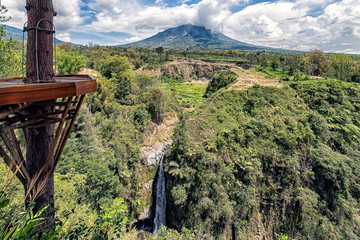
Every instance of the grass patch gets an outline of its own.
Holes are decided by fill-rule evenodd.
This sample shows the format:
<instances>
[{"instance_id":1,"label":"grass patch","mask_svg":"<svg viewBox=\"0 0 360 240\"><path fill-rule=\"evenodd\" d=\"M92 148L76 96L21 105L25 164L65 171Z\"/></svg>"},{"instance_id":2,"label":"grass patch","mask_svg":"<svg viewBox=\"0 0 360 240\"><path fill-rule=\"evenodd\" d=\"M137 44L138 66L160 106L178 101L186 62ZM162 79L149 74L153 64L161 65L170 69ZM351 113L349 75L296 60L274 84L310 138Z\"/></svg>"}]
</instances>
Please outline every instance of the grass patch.
<instances>
[{"instance_id":1,"label":"grass patch","mask_svg":"<svg viewBox=\"0 0 360 240\"><path fill-rule=\"evenodd\" d=\"M255 66L257 70L262 71L274 77L278 78L282 80L288 80L289 78L288 72L286 70L285 73L281 70L272 70L274 69L270 67L264 68L258 65L257 65Z\"/></svg>"},{"instance_id":2,"label":"grass patch","mask_svg":"<svg viewBox=\"0 0 360 240\"><path fill-rule=\"evenodd\" d=\"M170 60L162 62L148 63L142 67L144 67L144 69L149 70L151 70L165 66L165 65L170 63L174 60L172 59L170 59Z\"/></svg>"},{"instance_id":3,"label":"grass patch","mask_svg":"<svg viewBox=\"0 0 360 240\"><path fill-rule=\"evenodd\" d=\"M176 98L180 106L186 109L191 109L195 108L205 100L204 96L206 89L207 85L203 84L164 84L163 87L166 91L171 92L171 94L175 95Z\"/></svg>"}]
</instances>

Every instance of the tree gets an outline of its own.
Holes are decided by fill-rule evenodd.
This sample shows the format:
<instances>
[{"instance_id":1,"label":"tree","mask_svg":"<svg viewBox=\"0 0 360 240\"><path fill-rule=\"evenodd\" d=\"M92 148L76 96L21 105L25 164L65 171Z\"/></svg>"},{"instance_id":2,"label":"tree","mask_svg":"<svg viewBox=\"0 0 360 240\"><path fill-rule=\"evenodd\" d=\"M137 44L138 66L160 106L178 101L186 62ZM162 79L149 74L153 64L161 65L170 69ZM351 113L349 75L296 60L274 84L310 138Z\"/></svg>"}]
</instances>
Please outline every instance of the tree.
<instances>
[{"instance_id":1,"label":"tree","mask_svg":"<svg viewBox=\"0 0 360 240\"><path fill-rule=\"evenodd\" d=\"M6 34L4 30L6 26L0 26L0 60L1 58L0 65L0 77L6 77L19 76L21 73L21 54L19 48L19 44L11 39L5 39Z\"/></svg>"},{"instance_id":2,"label":"tree","mask_svg":"<svg viewBox=\"0 0 360 240\"><path fill-rule=\"evenodd\" d=\"M162 47L157 47L155 50L157 54L163 54L164 52L164 48Z\"/></svg>"},{"instance_id":3,"label":"tree","mask_svg":"<svg viewBox=\"0 0 360 240\"><path fill-rule=\"evenodd\" d=\"M301 60L302 60L300 56L286 56L285 59L285 64L288 68L290 77L291 76L293 76L296 70L302 70L300 69L299 69L301 64Z\"/></svg>"},{"instance_id":4,"label":"tree","mask_svg":"<svg viewBox=\"0 0 360 240\"><path fill-rule=\"evenodd\" d=\"M59 48L57 52L57 60L58 74L75 74L79 72L81 68L85 67L86 65L86 57L77 54L73 52L67 52L64 50Z\"/></svg>"},{"instance_id":5,"label":"tree","mask_svg":"<svg viewBox=\"0 0 360 240\"><path fill-rule=\"evenodd\" d=\"M168 108L169 98L165 91L160 88L153 88L155 89L151 89L148 93L147 100L148 98L148 111L151 115L152 121L153 121L158 124L162 123L163 118L163 114L165 113Z\"/></svg>"},{"instance_id":6,"label":"tree","mask_svg":"<svg viewBox=\"0 0 360 240\"><path fill-rule=\"evenodd\" d=\"M4 25L0 25L0 60L1 58L0 65L0 77L9 77L19 75L20 72L21 60L19 51L17 51L16 46L16 42L15 42L11 39L5 39L6 34ZM9 20L10 19L2 15L7 12L6 6L2 5L0 0L0 23L5 22Z\"/></svg>"},{"instance_id":7,"label":"tree","mask_svg":"<svg viewBox=\"0 0 360 240\"><path fill-rule=\"evenodd\" d=\"M102 55L100 58L101 58L97 64L95 64L95 67L100 71L103 76L108 78L109 79L118 75L121 75L125 72L130 70L131 68L131 63L127 57L117 56L119 55L113 56Z\"/></svg>"},{"instance_id":8,"label":"tree","mask_svg":"<svg viewBox=\"0 0 360 240\"><path fill-rule=\"evenodd\" d=\"M353 59L349 56L345 55L347 54L339 53L341 54L332 54L330 57L330 59L331 65L334 71L334 74L337 79L345 81L350 79L352 73L352 69L354 65L354 63Z\"/></svg>"},{"instance_id":9,"label":"tree","mask_svg":"<svg viewBox=\"0 0 360 240\"><path fill-rule=\"evenodd\" d=\"M45 164L53 141L54 129L53 124L35 129L30 129L25 130L26 140L26 161L25 165L26 169L29 174L31 179L36 179L35 186L39 188L43 184L43 193L38 195L36 199L32 198L31 194L26 197L26 205L30 204L30 202L35 200L36 204L33 210L37 212L46 206L49 205L43 216L45 217L45 222L44 227L54 222L54 216L55 212L54 207L54 179L53 174L49 175L52 168L52 162L47 171L42 173L37 177ZM30 83L37 82L37 76L41 81L54 82L53 59L53 36L46 31L39 31L38 36L38 44L36 41L36 31L32 28L36 27L41 19L49 19L51 22L56 14L54 10L52 0L28 0L26 6L28 18L28 37L26 67L26 78L25 83ZM32 106L27 110L34 115L46 111L48 107L38 106ZM47 21L42 21L39 26L44 29L52 29L52 24ZM38 70L36 62L36 44L38 49ZM25 192L27 192L29 186L25 186Z\"/></svg>"},{"instance_id":10,"label":"tree","mask_svg":"<svg viewBox=\"0 0 360 240\"><path fill-rule=\"evenodd\" d=\"M10 19L9 17L5 17L4 15L7 11L7 8L3 5L1 4L1 0L0 3L0 22L5 22L9 20Z\"/></svg>"},{"instance_id":11,"label":"tree","mask_svg":"<svg viewBox=\"0 0 360 240\"><path fill-rule=\"evenodd\" d=\"M329 64L328 57L320 50L312 50L305 58L307 62L311 65L311 74L315 76L319 76L326 72L327 68L328 70Z\"/></svg>"},{"instance_id":12,"label":"tree","mask_svg":"<svg viewBox=\"0 0 360 240\"><path fill-rule=\"evenodd\" d=\"M116 233L125 232L126 230L126 225L128 221L128 206L125 204L124 199L120 198L115 198L117 199L113 199L113 202L107 206L106 205L102 207L103 215L102 213L103 227L105 229L110 228L111 233L115 235Z\"/></svg>"},{"instance_id":13,"label":"tree","mask_svg":"<svg viewBox=\"0 0 360 240\"><path fill-rule=\"evenodd\" d=\"M133 87L132 80L132 76L130 72L128 71L126 71L120 74L116 74L113 80L116 86L115 97L115 98L120 104L130 105L134 103L129 99L126 98L132 93Z\"/></svg>"},{"instance_id":14,"label":"tree","mask_svg":"<svg viewBox=\"0 0 360 240\"><path fill-rule=\"evenodd\" d=\"M205 96L208 97L215 92L221 88L228 86L232 83L236 81L237 77L238 76L231 71L227 70L228 71L223 71L219 74L215 74L206 89L206 91Z\"/></svg>"},{"instance_id":15,"label":"tree","mask_svg":"<svg viewBox=\"0 0 360 240\"><path fill-rule=\"evenodd\" d=\"M272 69L275 71L279 68L280 62L280 57L276 55L274 55L272 60L271 65Z\"/></svg>"}]
</instances>

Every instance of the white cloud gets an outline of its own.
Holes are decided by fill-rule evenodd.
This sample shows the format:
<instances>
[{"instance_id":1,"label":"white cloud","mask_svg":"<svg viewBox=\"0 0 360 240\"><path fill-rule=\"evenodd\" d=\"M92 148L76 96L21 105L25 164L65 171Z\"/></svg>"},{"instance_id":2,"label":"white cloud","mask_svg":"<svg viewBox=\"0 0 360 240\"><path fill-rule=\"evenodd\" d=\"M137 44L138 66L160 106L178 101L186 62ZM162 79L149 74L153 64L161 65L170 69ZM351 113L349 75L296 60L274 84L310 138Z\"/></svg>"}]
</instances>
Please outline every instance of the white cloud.
<instances>
[{"instance_id":1,"label":"white cloud","mask_svg":"<svg viewBox=\"0 0 360 240\"><path fill-rule=\"evenodd\" d=\"M230 10L230 7L235 6L240 4L240 1L234 0L203 0L198 4L193 7L196 12L192 21L195 25L200 25L215 30L221 30L223 22L233 14Z\"/></svg>"},{"instance_id":2,"label":"white cloud","mask_svg":"<svg viewBox=\"0 0 360 240\"><path fill-rule=\"evenodd\" d=\"M62 34L57 34L56 37L58 39L65 42L71 42L71 38L69 33L60 33Z\"/></svg>"},{"instance_id":3,"label":"white cloud","mask_svg":"<svg viewBox=\"0 0 360 240\"><path fill-rule=\"evenodd\" d=\"M80 16L80 5L81 1L79 0L54 0L54 6L55 10L57 13L57 15L54 20L57 28L60 32L69 30L70 29L75 28L78 24L82 24L83 20Z\"/></svg>"},{"instance_id":4,"label":"white cloud","mask_svg":"<svg viewBox=\"0 0 360 240\"><path fill-rule=\"evenodd\" d=\"M86 12L81 12L80 7L85 4L80 0L53 0L58 15L55 20L59 34L64 34L70 29L91 32L121 32L133 35L127 41L139 40L153 35L168 28L190 23L203 26L213 30L220 31L238 40L254 44L275 47L303 50L308 50L316 48L328 51L344 51L356 53L360 53L360 7L359 0L279 0L250 5L234 13L232 9L239 5L253 2L248 0L203 0L196 4L189 4L190 0L177 0L178 6L171 7L163 0L155 0L152 5L144 5L143 0L90 0L87 4ZM9 13L13 18L8 24L21 28L26 19L24 0L2 0L3 4L9 9Z\"/></svg>"},{"instance_id":5,"label":"white cloud","mask_svg":"<svg viewBox=\"0 0 360 240\"><path fill-rule=\"evenodd\" d=\"M314 0L298 0L294 2L281 1L273 3L263 3L250 6L228 18L224 24L224 33L236 39L255 44L273 47L283 47L301 50L308 50L317 48L327 51L349 51L351 46L353 53L360 53L358 42L360 40L358 36L360 21L360 5L358 0L344 0L339 2ZM344 46L339 44L344 42L348 43L346 50ZM321 11L316 9L322 9Z\"/></svg>"},{"instance_id":6,"label":"white cloud","mask_svg":"<svg viewBox=\"0 0 360 240\"><path fill-rule=\"evenodd\" d=\"M130 43L139 41L142 39L139 37L132 37L127 39L126 38L126 42Z\"/></svg>"},{"instance_id":7,"label":"white cloud","mask_svg":"<svg viewBox=\"0 0 360 240\"><path fill-rule=\"evenodd\" d=\"M153 6L141 7L131 6L124 4L121 13L116 13L109 9L99 13L95 16L97 20L86 26L87 30L91 31L108 32L124 32L144 38L171 27L189 23L189 19L193 19L195 12L192 7L185 5L178 6L170 8L159 6Z\"/></svg>"},{"instance_id":8,"label":"white cloud","mask_svg":"<svg viewBox=\"0 0 360 240\"><path fill-rule=\"evenodd\" d=\"M224 32L231 37L243 41L251 43L271 46L275 43L278 48L279 44L286 44L286 39L290 38L293 33L301 30L301 26L296 22L304 15L306 11L299 9L293 7L293 3L287 2L280 2L278 3L263 3L250 6L241 11L234 14L227 19L224 23Z\"/></svg>"},{"instance_id":9,"label":"white cloud","mask_svg":"<svg viewBox=\"0 0 360 240\"><path fill-rule=\"evenodd\" d=\"M144 38L155 34L168 28L190 23L204 26L213 30L221 30L223 22L232 14L230 8L249 0L204 0L197 4L188 5L184 4L189 1L182 1L180 6L170 7L164 5L162 0L156 0L154 6L145 6L140 4L135 0L96 0L98 4L91 7L95 8L100 8L103 10L96 15L96 20L86 26L88 30L108 32L116 31L129 33ZM122 11L118 12L114 11L113 6L121 6Z\"/></svg>"},{"instance_id":10,"label":"white cloud","mask_svg":"<svg viewBox=\"0 0 360 240\"><path fill-rule=\"evenodd\" d=\"M112 7L112 6L117 4L119 2L116 0L96 0L96 2L98 6L99 7L103 9L107 9Z\"/></svg>"},{"instance_id":11,"label":"white cloud","mask_svg":"<svg viewBox=\"0 0 360 240\"><path fill-rule=\"evenodd\" d=\"M64 33L70 29L72 29L83 22L82 18L80 16L80 8L81 0L53 0L54 7L57 15L54 20L57 30L60 34ZM7 24L15 27L22 28L24 24L27 20L27 17L25 7L25 1L21 0L3 0L2 3L7 7L8 11L7 15L12 18Z\"/></svg>"},{"instance_id":12,"label":"white cloud","mask_svg":"<svg viewBox=\"0 0 360 240\"><path fill-rule=\"evenodd\" d=\"M15 27L22 28L27 19L25 12L25 1L21 1L17 0L16 1L12 0L3 0L2 2L3 6L4 4L8 10L8 11L6 14L6 16L11 16L11 20L10 21L6 23Z\"/></svg>"}]
</instances>

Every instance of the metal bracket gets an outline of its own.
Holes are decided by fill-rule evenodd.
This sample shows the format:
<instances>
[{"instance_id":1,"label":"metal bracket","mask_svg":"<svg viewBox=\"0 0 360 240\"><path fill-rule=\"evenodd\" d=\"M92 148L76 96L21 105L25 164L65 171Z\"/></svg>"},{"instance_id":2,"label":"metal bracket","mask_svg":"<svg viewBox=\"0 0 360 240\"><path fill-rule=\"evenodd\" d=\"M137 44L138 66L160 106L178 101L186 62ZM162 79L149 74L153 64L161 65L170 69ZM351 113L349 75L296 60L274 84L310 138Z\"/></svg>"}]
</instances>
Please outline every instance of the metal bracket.
<instances>
[{"instance_id":1,"label":"metal bracket","mask_svg":"<svg viewBox=\"0 0 360 240\"><path fill-rule=\"evenodd\" d=\"M40 81L39 76L39 69L38 48L38 32L41 31L45 31L49 34L53 34L53 40L55 57L54 75L56 75L57 67L57 63L56 42L56 29L54 23L50 20L45 18L40 20L39 20L36 26L37 27L29 27L27 26L28 22L25 23L23 27L23 32L22 53L22 74L23 80L25 80L24 67L24 60L25 50L24 52L25 44L25 32L27 32L31 30L35 30L36 32L36 38L35 42L36 50L36 71L37 83L41 82ZM52 27L52 29L48 29L40 28L40 24L45 21L51 23Z\"/></svg>"}]
</instances>

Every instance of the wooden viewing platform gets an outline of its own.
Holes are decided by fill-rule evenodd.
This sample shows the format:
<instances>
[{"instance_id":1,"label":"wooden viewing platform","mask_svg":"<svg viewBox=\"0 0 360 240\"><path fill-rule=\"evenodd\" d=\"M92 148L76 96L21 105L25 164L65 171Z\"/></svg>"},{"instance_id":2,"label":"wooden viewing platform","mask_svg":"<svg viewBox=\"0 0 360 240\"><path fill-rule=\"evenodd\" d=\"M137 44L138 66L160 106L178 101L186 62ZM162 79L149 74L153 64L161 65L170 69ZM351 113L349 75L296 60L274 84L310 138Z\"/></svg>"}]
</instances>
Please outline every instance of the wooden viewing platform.
<instances>
[{"instance_id":1,"label":"wooden viewing platform","mask_svg":"<svg viewBox=\"0 0 360 240\"><path fill-rule=\"evenodd\" d=\"M22 135L26 140L28 130L34 131L45 126L52 125L55 131L50 150L45 162L35 180L37 181L41 173L53 173L65 146L66 141L69 136L86 94L97 91L97 84L95 79L88 75L61 75L55 77L54 82L46 83L24 83L23 78L12 78L0 79L0 140L0 156L6 163L22 183L25 187L34 180L29 174L25 166L25 158L23 152L26 146L20 146L19 136ZM27 140L23 144L27 145Z\"/></svg>"},{"instance_id":2,"label":"wooden viewing platform","mask_svg":"<svg viewBox=\"0 0 360 240\"><path fill-rule=\"evenodd\" d=\"M0 79L0 106L7 105L29 102L41 101L73 96L78 96L93 92L97 90L96 80L88 75L61 75L55 77L55 82L49 83L24 83L22 78L12 78Z\"/></svg>"}]
</instances>

